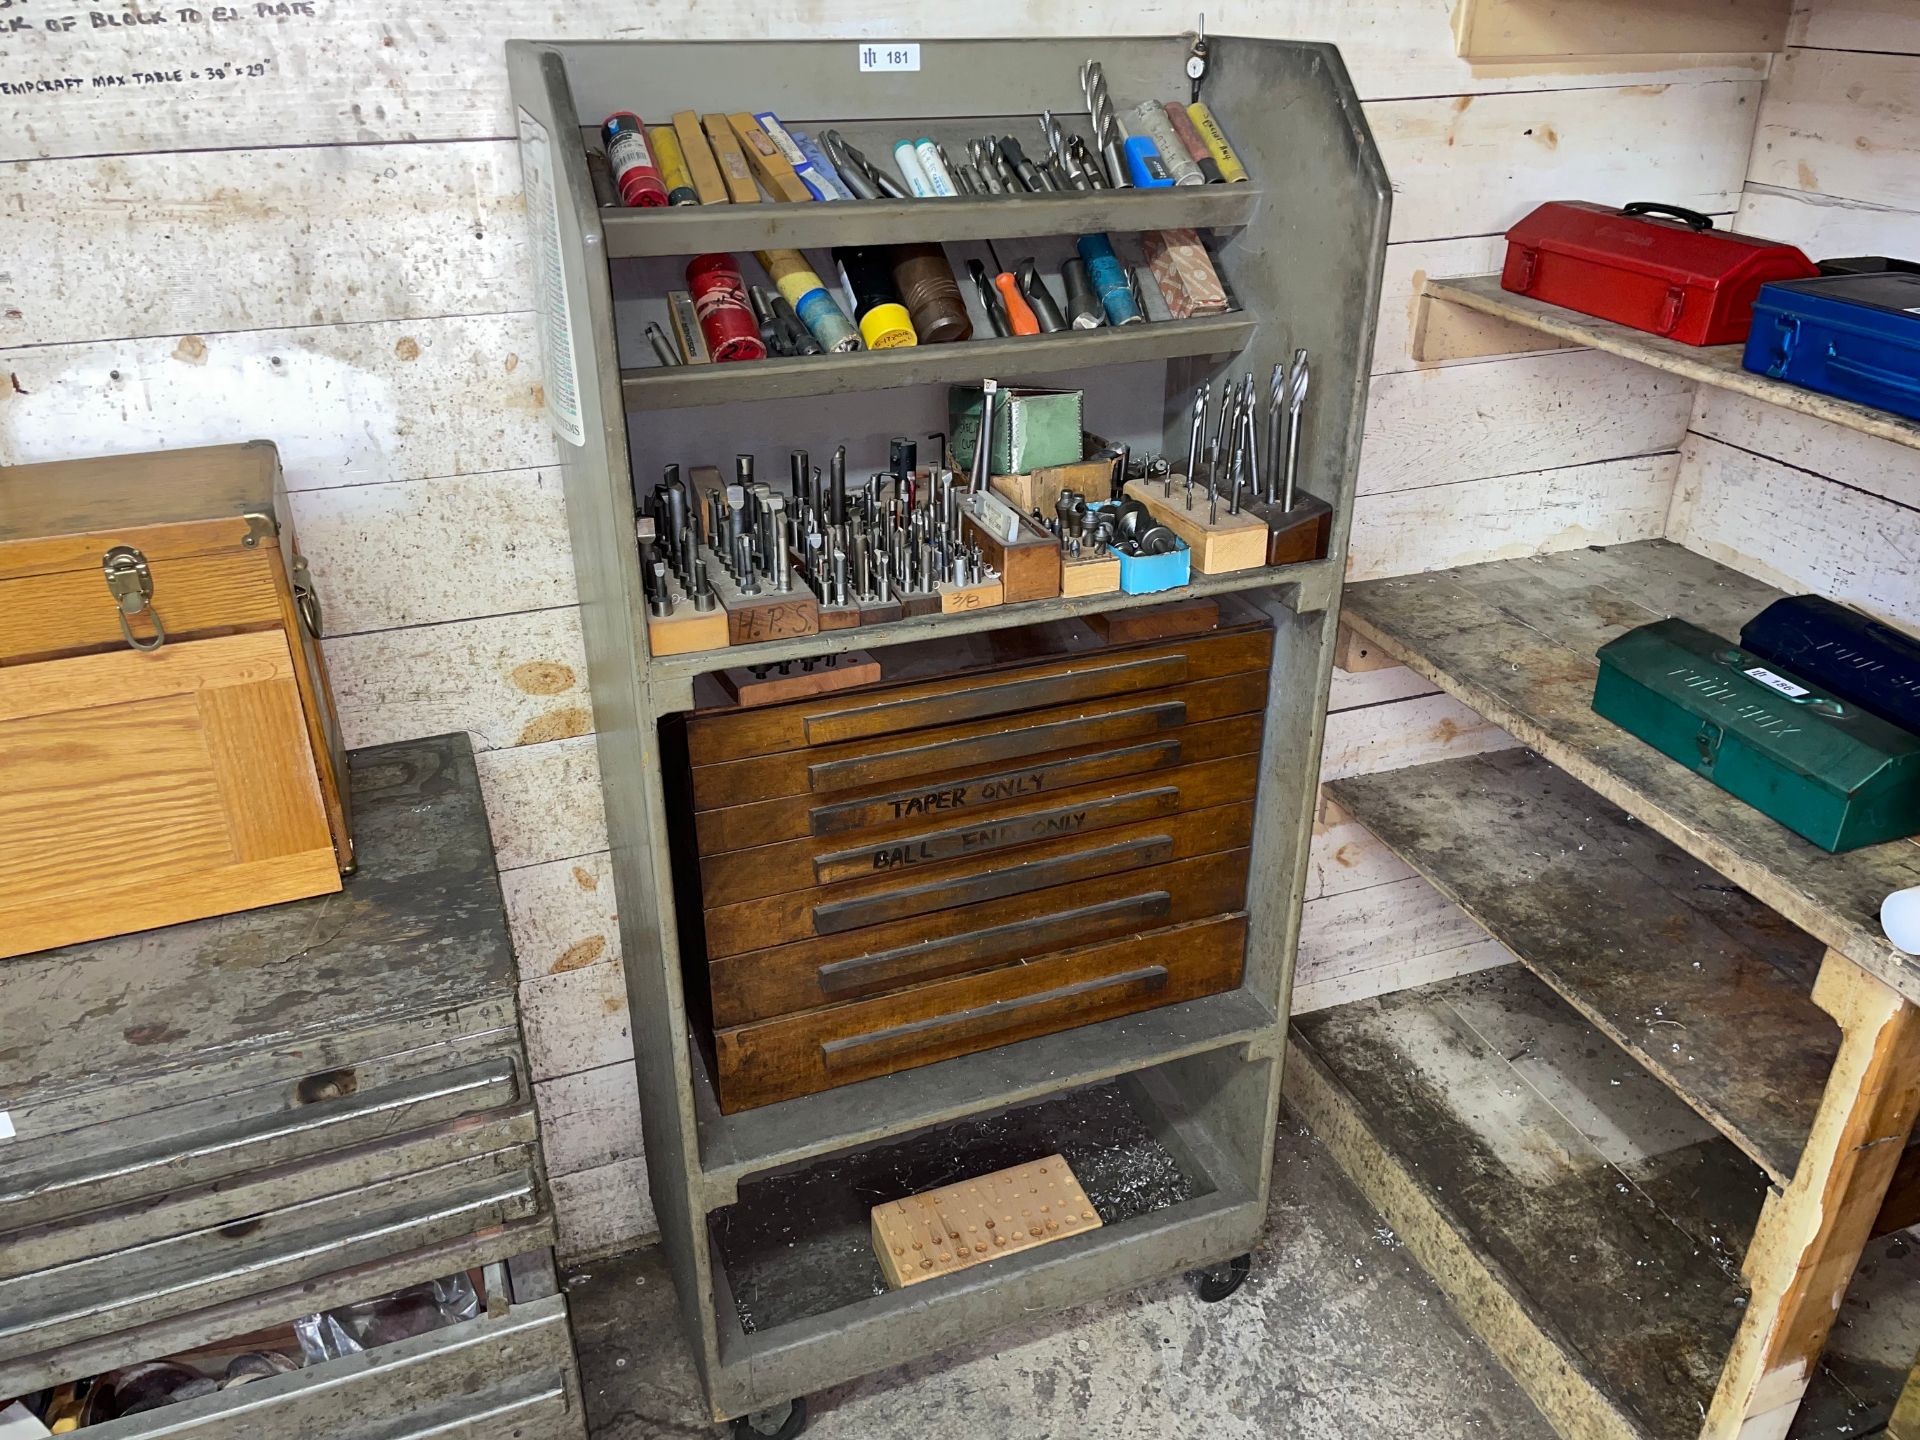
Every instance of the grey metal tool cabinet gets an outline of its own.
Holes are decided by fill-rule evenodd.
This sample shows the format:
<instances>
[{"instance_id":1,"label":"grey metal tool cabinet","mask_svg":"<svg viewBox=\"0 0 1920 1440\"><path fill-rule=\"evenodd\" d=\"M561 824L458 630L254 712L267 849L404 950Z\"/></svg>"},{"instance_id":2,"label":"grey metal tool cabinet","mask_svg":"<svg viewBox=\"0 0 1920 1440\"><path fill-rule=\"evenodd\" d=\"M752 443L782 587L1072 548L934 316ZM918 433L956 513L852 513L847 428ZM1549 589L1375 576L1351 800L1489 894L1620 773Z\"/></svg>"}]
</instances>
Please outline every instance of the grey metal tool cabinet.
<instances>
[{"instance_id":1,"label":"grey metal tool cabinet","mask_svg":"<svg viewBox=\"0 0 1920 1440\"><path fill-rule=\"evenodd\" d=\"M1117 103L1187 97L1190 36L1169 38L922 42L914 73L862 73L854 42L509 44L547 327L550 385L580 440L561 447L618 890L653 1198L689 1332L715 1416L736 1416L981 1335L1004 1323L1245 1254L1263 1229L1288 998L1387 227L1388 184L1338 52L1324 45L1214 36L1204 92L1252 174L1251 184L945 199L626 210L601 206L587 156L606 113L775 109L790 125L832 125L874 154L900 136L1034 135L1042 109L1087 134L1078 64L1100 59ZM694 677L716 669L1164 602L1169 594L1045 600L693 654L651 658L636 550L634 481L663 465L781 447L802 396L830 425L863 414L868 430L940 382L1074 377L1094 402L1115 366L1152 382L1145 444L1184 457L1192 387L1269 368L1299 345L1310 348L1315 384L1303 442L1302 483L1335 506L1330 556L1313 562L1199 579L1180 595L1246 591L1272 618L1274 660L1258 786L1247 964L1239 989L725 1116L689 1019L676 927L658 721L690 708ZM1211 231L1237 310L1205 319L847 355L657 368L630 317L671 256L772 247L1128 233L1183 225ZM768 1219L753 1209L783 1203L768 1177L802 1176L848 1156L1112 1081L1123 1087L1196 1177L1189 1195L1104 1228L902 1291L869 1293L771 1323L751 1311L717 1237ZM826 1219L788 1208L782 1253L821 1244Z\"/></svg>"},{"instance_id":2,"label":"grey metal tool cabinet","mask_svg":"<svg viewBox=\"0 0 1920 1440\"><path fill-rule=\"evenodd\" d=\"M32 955L0 964L0 1101L14 1136L0 1142L0 1396L19 1395L283 1325L295 1318L478 1267L485 1271L487 1308L478 1318L236 1388L83 1428L107 1440L162 1434L216 1440L322 1435L385 1440L454 1433L477 1440L576 1440L585 1434L566 1309L551 1263L553 1229L515 1000L515 969L471 747L464 735L362 749L350 757L360 866L341 893Z\"/></svg>"}]
</instances>

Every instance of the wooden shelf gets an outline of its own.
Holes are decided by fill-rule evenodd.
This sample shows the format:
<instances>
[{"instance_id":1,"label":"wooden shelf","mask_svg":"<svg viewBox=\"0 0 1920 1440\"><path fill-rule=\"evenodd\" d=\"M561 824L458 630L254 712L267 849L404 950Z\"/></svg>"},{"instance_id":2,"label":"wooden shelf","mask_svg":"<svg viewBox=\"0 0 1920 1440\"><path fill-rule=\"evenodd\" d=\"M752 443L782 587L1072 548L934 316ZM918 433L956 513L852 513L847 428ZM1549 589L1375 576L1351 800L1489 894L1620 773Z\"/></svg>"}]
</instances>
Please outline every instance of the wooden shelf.
<instances>
[{"instance_id":1,"label":"wooden shelf","mask_svg":"<svg viewBox=\"0 0 1920 1440\"><path fill-rule=\"evenodd\" d=\"M1920 423L1880 409L1864 406L1746 371L1741 364L1743 345L1700 347L1682 344L1501 289L1498 274L1426 282L1424 303L1454 304L1570 343L1612 353L1703 384L1734 392L1906 446L1920 448Z\"/></svg>"},{"instance_id":2,"label":"wooden shelf","mask_svg":"<svg viewBox=\"0 0 1920 1440\"><path fill-rule=\"evenodd\" d=\"M1831 856L1591 711L1599 645L1630 629L1667 616L1681 616L1722 637L1736 638L1745 621L1781 595L1777 590L1666 541L1643 541L1345 586L1342 618L1383 652L1406 663L1803 929L1912 1000L1920 1000L1920 960L1895 950L1880 931L1877 909L1889 891L1920 884L1920 845L1904 840Z\"/></svg>"},{"instance_id":3,"label":"wooden shelf","mask_svg":"<svg viewBox=\"0 0 1920 1440\"><path fill-rule=\"evenodd\" d=\"M1104 190L923 200L661 207L648 209L602 208L599 213L610 259L780 248L799 249L925 241L953 242L1178 228L1223 229L1247 225L1259 208L1263 192L1256 185L1245 183L1146 189Z\"/></svg>"},{"instance_id":4,"label":"wooden shelf","mask_svg":"<svg viewBox=\"0 0 1920 1440\"><path fill-rule=\"evenodd\" d=\"M740 1180L772 1169L1122 1075L1186 1056L1243 1044L1277 1058L1282 1035L1275 1015L1261 999L1244 988L1068 1030L731 1115L721 1115L702 1056L692 1056L701 1159L701 1199L708 1210L735 1203Z\"/></svg>"},{"instance_id":5,"label":"wooden shelf","mask_svg":"<svg viewBox=\"0 0 1920 1440\"><path fill-rule=\"evenodd\" d=\"M1250 342L1259 326L1251 316L1238 312L1221 316L1023 337L1001 337L897 349L692 366L657 366L620 372L628 411L701 406L886 389L945 382L979 381L982 376L1033 376L1067 370L1239 352Z\"/></svg>"},{"instance_id":6,"label":"wooden shelf","mask_svg":"<svg viewBox=\"0 0 1920 1440\"><path fill-rule=\"evenodd\" d=\"M1333 782L1327 790L1353 817L1500 940L1566 1001L1703 1116L1784 1188L1793 1176L1839 1046L1839 1030L1810 997L1821 945L1536 755L1517 749Z\"/></svg>"},{"instance_id":7,"label":"wooden shelf","mask_svg":"<svg viewBox=\"0 0 1920 1440\"><path fill-rule=\"evenodd\" d=\"M1597 1440L1693 1440L1747 1302L1741 1253L1770 1191L1763 1174L1522 966L1506 966L1296 1018L1284 1078L1287 1097L1405 1244L1561 1433ZM1791 1433L1849 1438L1874 1433L1897 1395L1911 1341L1910 1293L1920 1275L1920 1253L1894 1235L1871 1243Z\"/></svg>"},{"instance_id":8,"label":"wooden shelf","mask_svg":"<svg viewBox=\"0 0 1920 1440\"><path fill-rule=\"evenodd\" d=\"M753 664L766 664L851 650L863 650L929 639L1172 603L1191 598L1267 589L1298 588L1286 603L1297 613L1314 613L1325 608L1338 577L1332 561L1322 560L1195 577L1185 586L1131 596L1114 592L1020 602L951 614L913 618L798 637L648 659L645 668L650 681L670 697L699 674ZM677 699L670 699L662 711L687 707Z\"/></svg>"}]
</instances>

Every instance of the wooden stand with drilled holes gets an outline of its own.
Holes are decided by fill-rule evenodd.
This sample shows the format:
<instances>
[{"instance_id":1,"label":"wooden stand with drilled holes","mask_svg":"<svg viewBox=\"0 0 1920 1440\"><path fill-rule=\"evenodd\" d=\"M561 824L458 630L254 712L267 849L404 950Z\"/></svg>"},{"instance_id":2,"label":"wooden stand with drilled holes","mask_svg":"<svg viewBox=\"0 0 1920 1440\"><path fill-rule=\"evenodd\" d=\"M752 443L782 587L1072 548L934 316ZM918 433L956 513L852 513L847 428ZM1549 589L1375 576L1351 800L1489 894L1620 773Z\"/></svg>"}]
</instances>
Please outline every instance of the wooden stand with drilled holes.
<instances>
[{"instance_id":1,"label":"wooden stand with drilled holes","mask_svg":"<svg viewBox=\"0 0 1920 1440\"><path fill-rule=\"evenodd\" d=\"M1077 558L1068 557L1063 550L1061 561L1061 595L1071 597L1110 593L1120 589L1120 561L1118 555L1106 546L1083 545L1082 555Z\"/></svg>"},{"instance_id":2,"label":"wooden stand with drilled holes","mask_svg":"<svg viewBox=\"0 0 1920 1440\"><path fill-rule=\"evenodd\" d=\"M1332 510L1330 505L1317 497L1296 491L1294 507L1288 511L1279 511L1277 507L1255 506L1255 512L1267 516L1268 544L1266 562L1270 565L1297 563L1323 558L1327 553L1331 535Z\"/></svg>"},{"instance_id":3,"label":"wooden stand with drilled holes","mask_svg":"<svg viewBox=\"0 0 1920 1440\"><path fill-rule=\"evenodd\" d=\"M1216 517L1210 522L1208 502L1196 484L1193 509L1186 508L1186 492L1183 478L1174 475L1170 494L1163 494L1165 480L1131 480L1126 487L1127 496L1144 504L1155 520L1170 529L1190 547L1195 573L1220 574L1260 567L1267 563L1268 527L1266 519L1252 512L1244 502L1239 515L1228 513L1229 496L1220 495Z\"/></svg>"},{"instance_id":4,"label":"wooden stand with drilled holes","mask_svg":"<svg viewBox=\"0 0 1920 1440\"><path fill-rule=\"evenodd\" d=\"M782 592L763 589L754 595L744 594L712 549L701 547L698 555L706 564L709 581L727 616L729 644L734 645L816 634L820 631L818 600L796 575L791 591Z\"/></svg>"},{"instance_id":5,"label":"wooden stand with drilled holes","mask_svg":"<svg viewBox=\"0 0 1920 1440\"><path fill-rule=\"evenodd\" d=\"M843 629L856 628L862 623L860 607L853 604L840 606L821 603L817 606L819 633L826 633Z\"/></svg>"},{"instance_id":6,"label":"wooden stand with drilled holes","mask_svg":"<svg viewBox=\"0 0 1920 1440\"><path fill-rule=\"evenodd\" d=\"M1099 1228L1102 1220L1063 1157L1058 1154L873 1207L871 1221L874 1250L890 1286L898 1288L947 1275L1022 1250Z\"/></svg>"},{"instance_id":7,"label":"wooden stand with drilled holes","mask_svg":"<svg viewBox=\"0 0 1920 1440\"><path fill-rule=\"evenodd\" d=\"M937 593L941 613L948 614L981 609L1002 604L1004 593L1001 581L997 579L963 586L944 584L939 587Z\"/></svg>"},{"instance_id":8,"label":"wooden stand with drilled holes","mask_svg":"<svg viewBox=\"0 0 1920 1440\"><path fill-rule=\"evenodd\" d=\"M916 617L943 613L941 597L937 591L909 592L895 588L894 603L899 606L902 617Z\"/></svg>"},{"instance_id":9,"label":"wooden stand with drilled holes","mask_svg":"<svg viewBox=\"0 0 1920 1440\"><path fill-rule=\"evenodd\" d=\"M742 707L752 707L808 697L873 683L880 678L881 668L877 660L865 652L856 650L812 659L801 659L751 666L735 666L719 672L720 679Z\"/></svg>"},{"instance_id":10,"label":"wooden stand with drilled holes","mask_svg":"<svg viewBox=\"0 0 1920 1440\"><path fill-rule=\"evenodd\" d=\"M1143 609L1098 614L1087 617L1087 623L1111 645L1170 639L1207 633L1217 627L1220 617L1219 602L1206 598L1196 598Z\"/></svg>"},{"instance_id":11,"label":"wooden stand with drilled holes","mask_svg":"<svg viewBox=\"0 0 1920 1440\"><path fill-rule=\"evenodd\" d=\"M1061 557L1057 539L1021 515L1019 535L1009 542L963 511L961 518L966 534L980 547L985 563L1000 573L1004 604L1051 598L1062 594Z\"/></svg>"},{"instance_id":12,"label":"wooden stand with drilled holes","mask_svg":"<svg viewBox=\"0 0 1920 1440\"><path fill-rule=\"evenodd\" d=\"M673 606L672 614L664 617L648 616L648 639L651 652L657 655L672 655L726 647L729 643L730 628L728 612L719 602L710 610L698 612L676 576L669 570L667 580Z\"/></svg>"},{"instance_id":13,"label":"wooden stand with drilled holes","mask_svg":"<svg viewBox=\"0 0 1920 1440\"><path fill-rule=\"evenodd\" d=\"M991 489L1028 517L1037 511L1044 517L1053 517L1060 493L1070 489L1091 501L1105 501L1109 496L1115 465L1103 459L1041 468L1022 474L992 476Z\"/></svg>"}]
</instances>

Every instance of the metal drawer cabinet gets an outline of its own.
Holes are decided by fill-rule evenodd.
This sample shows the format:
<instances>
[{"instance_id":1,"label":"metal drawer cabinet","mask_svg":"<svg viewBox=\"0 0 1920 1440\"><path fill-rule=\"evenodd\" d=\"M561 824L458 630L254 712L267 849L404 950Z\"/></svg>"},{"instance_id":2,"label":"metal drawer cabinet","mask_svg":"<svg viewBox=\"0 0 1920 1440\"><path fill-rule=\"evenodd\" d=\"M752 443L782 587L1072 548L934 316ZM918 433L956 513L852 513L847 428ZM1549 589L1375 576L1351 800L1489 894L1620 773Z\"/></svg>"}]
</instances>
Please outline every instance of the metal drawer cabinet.
<instances>
[{"instance_id":1,"label":"metal drawer cabinet","mask_svg":"<svg viewBox=\"0 0 1920 1440\"><path fill-rule=\"evenodd\" d=\"M96 1440L429 1440L580 1440L584 1435L581 1401L563 1294L549 1293L505 1307L505 1311L283 1375L132 1416L85 1427L78 1433Z\"/></svg>"},{"instance_id":2,"label":"metal drawer cabinet","mask_svg":"<svg viewBox=\"0 0 1920 1440\"><path fill-rule=\"evenodd\" d=\"M564 1305L551 1280L553 1225L515 1001L515 970L471 748L464 735L356 751L352 759L359 869L340 893L32 955L0 964L0 1010L24 1042L0 1052L0 1103L14 1136L0 1145L0 1397L27 1394L141 1361L171 1357L472 1268L498 1272L490 1316L369 1353L85 1429L103 1435L578 1436L582 1431ZM503 1278L514 1259L548 1276L511 1305Z\"/></svg>"}]
</instances>

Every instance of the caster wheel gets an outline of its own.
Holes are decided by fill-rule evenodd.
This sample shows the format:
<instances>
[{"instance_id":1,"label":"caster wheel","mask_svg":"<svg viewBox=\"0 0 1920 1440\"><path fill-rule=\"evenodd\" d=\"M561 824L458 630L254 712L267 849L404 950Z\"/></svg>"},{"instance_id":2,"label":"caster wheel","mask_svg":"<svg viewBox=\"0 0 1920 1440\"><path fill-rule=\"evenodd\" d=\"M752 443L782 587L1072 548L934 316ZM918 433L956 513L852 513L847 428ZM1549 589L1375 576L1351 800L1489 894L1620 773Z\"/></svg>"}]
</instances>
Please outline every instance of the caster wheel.
<instances>
[{"instance_id":1,"label":"caster wheel","mask_svg":"<svg viewBox=\"0 0 1920 1440\"><path fill-rule=\"evenodd\" d=\"M734 1419L732 1433L736 1440L794 1440L806 1427L808 1416L804 1396Z\"/></svg>"},{"instance_id":2,"label":"caster wheel","mask_svg":"<svg viewBox=\"0 0 1920 1440\"><path fill-rule=\"evenodd\" d=\"M1231 1258L1225 1264L1193 1272L1197 1297L1203 1302L1211 1304L1223 1301L1239 1290L1250 1272L1251 1258L1248 1253Z\"/></svg>"}]
</instances>

